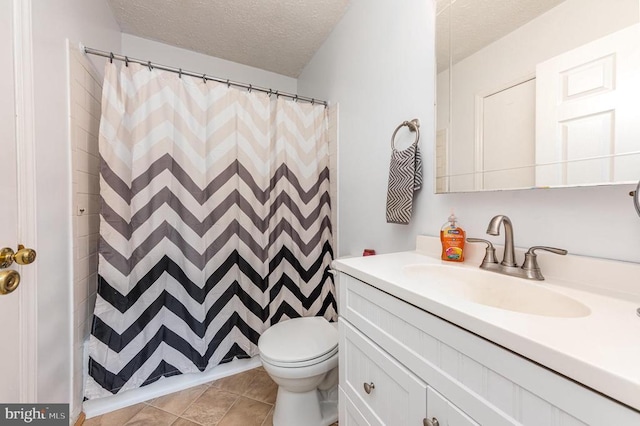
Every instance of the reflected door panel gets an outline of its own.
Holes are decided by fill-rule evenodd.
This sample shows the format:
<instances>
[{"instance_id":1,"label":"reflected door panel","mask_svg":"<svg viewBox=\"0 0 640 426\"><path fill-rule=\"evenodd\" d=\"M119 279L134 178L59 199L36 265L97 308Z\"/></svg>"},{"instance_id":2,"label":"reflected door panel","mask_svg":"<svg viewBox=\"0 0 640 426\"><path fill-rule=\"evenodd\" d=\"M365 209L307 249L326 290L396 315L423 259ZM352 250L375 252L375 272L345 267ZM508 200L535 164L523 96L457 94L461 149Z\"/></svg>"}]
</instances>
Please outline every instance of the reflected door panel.
<instances>
[{"instance_id":1,"label":"reflected door panel","mask_svg":"<svg viewBox=\"0 0 640 426\"><path fill-rule=\"evenodd\" d=\"M448 133L446 129L436 131L436 166L435 164L436 172L436 193L440 193L447 192L449 188L448 182L446 177L448 174L448 139Z\"/></svg>"},{"instance_id":2,"label":"reflected door panel","mask_svg":"<svg viewBox=\"0 0 640 426\"><path fill-rule=\"evenodd\" d=\"M640 177L640 63L639 0L521 0L510 2L491 0L447 0L438 2L436 25L438 58L436 131L447 131L447 147L436 146L436 192L463 192L538 187L557 187L627 183L635 183ZM519 105L498 105L497 112L491 114L488 95L494 94L535 77L536 103L534 132L529 129L517 136L514 130L531 117L526 107L524 119L514 114ZM534 160L528 172L523 169L528 153L521 143L534 135ZM440 165L445 154L447 170Z\"/></svg>"},{"instance_id":3,"label":"reflected door panel","mask_svg":"<svg viewBox=\"0 0 640 426\"><path fill-rule=\"evenodd\" d=\"M478 151L481 163L476 168L484 172L477 175L478 180L476 189L505 189L530 187L535 184L533 164L535 160L535 80L532 79L505 89L499 92L483 98L482 115L482 137Z\"/></svg>"},{"instance_id":4,"label":"reflected door panel","mask_svg":"<svg viewBox=\"0 0 640 426\"><path fill-rule=\"evenodd\" d=\"M640 133L640 119L634 118L640 110L640 52L637 41L640 37L640 25L636 25L610 35L541 63L537 66L536 149L536 186L579 185L618 182L637 179L640 168L637 137Z\"/></svg>"}]
</instances>

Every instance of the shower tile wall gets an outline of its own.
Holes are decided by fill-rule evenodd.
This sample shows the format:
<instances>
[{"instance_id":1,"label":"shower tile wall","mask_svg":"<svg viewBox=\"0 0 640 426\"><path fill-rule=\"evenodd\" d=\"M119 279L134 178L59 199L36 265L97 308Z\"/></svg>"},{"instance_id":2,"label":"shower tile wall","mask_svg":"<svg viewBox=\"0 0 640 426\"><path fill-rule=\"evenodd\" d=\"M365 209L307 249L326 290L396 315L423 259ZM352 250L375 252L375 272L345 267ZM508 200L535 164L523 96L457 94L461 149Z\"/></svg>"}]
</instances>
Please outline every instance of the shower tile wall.
<instances>
[{"instance_id":1,"label":"shower tile wall","mask_svg":"<svg viewBox=\"0 0 640 426\"><path fill-rule=\"evenodd\" d=\"M73 392L71 404L72 420L80 413L83 396L83 381L87 364L85 359L84 348L89 336L91 320L96 297L98 254L99 210L99 176L98 133L101 110L101 79L95 71L87 58L70 45L69 49L70 115L70 127L72 158L73 182L72 196L73 246L74 259L73 306Z\"/></svg>"}]
</instances>

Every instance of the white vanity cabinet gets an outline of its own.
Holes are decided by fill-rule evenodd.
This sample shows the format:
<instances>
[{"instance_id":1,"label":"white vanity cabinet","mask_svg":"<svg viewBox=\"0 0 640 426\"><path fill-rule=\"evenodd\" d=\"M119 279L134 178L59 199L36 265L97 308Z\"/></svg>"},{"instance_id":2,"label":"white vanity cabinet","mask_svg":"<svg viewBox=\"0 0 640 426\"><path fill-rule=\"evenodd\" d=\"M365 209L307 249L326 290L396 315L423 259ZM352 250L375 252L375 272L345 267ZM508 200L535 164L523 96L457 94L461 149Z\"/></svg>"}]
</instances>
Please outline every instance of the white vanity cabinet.
<instances>
[{"instance_id":1,"label":"white vanity cabinet","mask_svg":"<svg viewBox=\"0 0 640 426\"><path fill-rule=\"evenodd\" d=\"M340 349L340 425L362 425L417 426L430 425L435 417L439 426L502 425L570 426L588 425L617 426L640 425L640 413L508 350L427 312L353 277L340 272L338 276Z\"/></svg>"},{"instance_id":2,"label":"white vanity cabinet","mask_svg":"<svg viewBox=\"0 0 640 426\"><path fill-rule=\"evenodd\" d=\"M340 327L342 336L340 349L341 353L341 378L342 403L345 407L345 415L340 424L348 425L430 425L425 420L437 419L434 425L471 426L479 425L436 391L400 364L347 322L342 320Z\"/></svg>"},{"instance_id":3,"label":"white vanity cabinet","mask_svg":"<svg viewBox=\"0 0 640 426\"><path fill-rule=\"evenodd\" d=\"M342 389L366 420L365 424L376 425L409 424L419 424L426 415L427 385L353 327L346 322L342 322L340 332L344 337L340 343L340 365L344 366L341 371L342 383Z\"/></svg>"},{"instance_id":4,"label":"white vanity cabinet","mask_svg":"<svg viewBox=\"0 0 640 426\"><path fill-rule=\"evenodd\" d=\"M427 393L428 406L427 413L427 419L426 424L430 426L444 426L448 425L455 426L478 426L478 423L474 421L458 408L432 388L428 386ZM429 425L429 421L432 423Z\"/></svg>"}]
</instances>

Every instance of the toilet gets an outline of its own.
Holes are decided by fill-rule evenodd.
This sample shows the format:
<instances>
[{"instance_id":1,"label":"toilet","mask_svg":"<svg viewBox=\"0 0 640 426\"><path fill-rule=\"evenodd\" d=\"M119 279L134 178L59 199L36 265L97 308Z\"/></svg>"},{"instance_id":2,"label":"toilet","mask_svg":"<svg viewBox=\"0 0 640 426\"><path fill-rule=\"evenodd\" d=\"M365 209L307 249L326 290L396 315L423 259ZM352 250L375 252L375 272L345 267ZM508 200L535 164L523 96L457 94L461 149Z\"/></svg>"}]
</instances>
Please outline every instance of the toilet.
<instances>
[{"instance_id":1,"label":"toilet","mask_svg":"<svg viewBox=\"0 0 640 426\"><path fill-rule=\"evenodd\" d=\"M338 417L337 403L338 399L338 338L337 323L331 323L321 317L305 317L292 319L276 324L265 331L259 339L258 346L263 367L278 386L278 390L273 419L274 426L327 426L337 421Z\"/></svg>"}]
</instances>

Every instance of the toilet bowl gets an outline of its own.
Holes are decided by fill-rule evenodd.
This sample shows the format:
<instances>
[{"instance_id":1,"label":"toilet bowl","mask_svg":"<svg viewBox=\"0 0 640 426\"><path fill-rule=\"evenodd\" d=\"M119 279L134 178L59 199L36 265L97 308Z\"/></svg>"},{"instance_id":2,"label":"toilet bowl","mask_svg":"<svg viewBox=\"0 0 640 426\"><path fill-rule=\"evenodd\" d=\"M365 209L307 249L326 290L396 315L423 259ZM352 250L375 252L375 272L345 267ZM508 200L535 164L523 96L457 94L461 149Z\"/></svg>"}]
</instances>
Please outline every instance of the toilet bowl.
<instances>
[{"instance_id":1,"label":"toilet bowl","mask_svg":"<svg viewBox=\"0 0 640 426\"><path fill-rule=\"evenodd\" d=\"M275 325L266 330L259 339L258 346L263 367L277 385L278 389L273 418L273 426L327 426L338 420L337 406L338 364L338 334L336 325L321 317L306 317L291 319Z\"/></svg>"}]
</instances>

